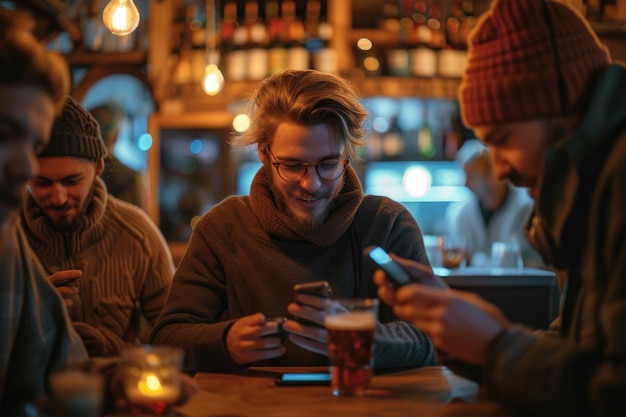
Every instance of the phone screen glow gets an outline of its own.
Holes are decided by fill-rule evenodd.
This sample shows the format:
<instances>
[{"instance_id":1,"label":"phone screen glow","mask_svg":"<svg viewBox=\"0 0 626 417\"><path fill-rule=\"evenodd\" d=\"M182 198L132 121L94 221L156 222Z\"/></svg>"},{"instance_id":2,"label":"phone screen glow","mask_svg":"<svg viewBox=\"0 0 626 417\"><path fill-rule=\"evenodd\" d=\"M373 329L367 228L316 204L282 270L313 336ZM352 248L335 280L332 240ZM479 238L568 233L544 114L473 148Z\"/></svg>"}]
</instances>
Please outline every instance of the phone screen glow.
<instances>
[{"instance_id":1,"label":"phone screen glow","mask_svg":"<svg viewBox=\"0 0 626 417\"><path fill-rule=\"evenodd\" d=\"M282 379L285 381L330 381L330 374L326 373L286 373L288 374L283 374Z\"/></svg>"}]
</instances>

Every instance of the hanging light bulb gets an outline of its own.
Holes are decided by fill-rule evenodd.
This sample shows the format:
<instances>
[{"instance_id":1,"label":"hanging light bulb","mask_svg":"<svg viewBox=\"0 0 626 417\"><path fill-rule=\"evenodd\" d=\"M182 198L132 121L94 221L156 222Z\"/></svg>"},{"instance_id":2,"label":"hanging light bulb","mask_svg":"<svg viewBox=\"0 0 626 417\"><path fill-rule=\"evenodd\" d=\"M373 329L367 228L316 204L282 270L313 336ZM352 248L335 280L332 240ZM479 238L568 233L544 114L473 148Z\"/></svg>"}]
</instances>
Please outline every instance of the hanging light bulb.
<instances>
[{"instance_id":1,"label":"hanging light bulb","mask_svg":"<svg viewBox=\"0 0 626 417\"><path fill-rule=\"evenodd\" d=\"M203 85L205 93L210 96L215 96L223 89L224 85L224 79L223 75L216 64L210 64L206 66L205 72L206 74L203 81Z\"/></svg>"},{"instance_id":2,"label":"hanging light bulb","mask_svg":"<svg viewBox=\"0 0 626 417\"><path fill-rule=\"evenodd\" d=\"M216 17L216 5L215 0L206 0L205 6L206 10L206 17L207 33L205 46L206 50L207 65L205 68L205 76L203 80L203 88L206 94L210 96L214 96L221 92L224 87L225 82L224 77L218 66L220 59L220 53L216 44L216 28L217 24Z\"/></svg>"},{"instance_id":3,"label":"hanging light bulb","mask_svg":"<svg viewBox=\"0 0 626 417\"><path fill-rule=\"evenodd\" d=\"M137 28L140 18L139 12L132 0L110 0L103 10L103 23L114 35L123 36L130 34Z\"/></svg>"}]
</instances>

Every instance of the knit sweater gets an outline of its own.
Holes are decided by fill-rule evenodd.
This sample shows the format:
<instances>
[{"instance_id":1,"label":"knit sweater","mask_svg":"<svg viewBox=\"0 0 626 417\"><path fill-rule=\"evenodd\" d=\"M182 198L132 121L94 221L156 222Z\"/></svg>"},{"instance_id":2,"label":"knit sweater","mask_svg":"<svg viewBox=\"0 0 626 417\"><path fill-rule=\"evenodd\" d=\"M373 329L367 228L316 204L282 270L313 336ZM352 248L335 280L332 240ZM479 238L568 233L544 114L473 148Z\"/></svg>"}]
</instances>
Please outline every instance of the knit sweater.
<instances>
[{"instance_id":1,"label":"knit sweater","mask_svg":"<svg viewBox=\"0 0 626 417\"><path fill-rule=\"evenodd\" d=\"M62 368L67 365L87 360L87 354L79 337L73 330L61 299L48 282L41 266L30 249L20 229L14 223L0 239L1 248L0 253L0 415L4 416L15 415L17 406L34 400L46 391L48 373Z\"/></svg>"},{"instance_id":2,"label":"knit sweater","mask_svg":"<svg viewBox=\"0 0 626 417\"><path fill-rule=\"evenodd\" d=\"M327 279L335 297L376 297L376 288L371 278L376 266L362 256L362 248L375 244L401 256L428 264L420 229L412 216L403 206L385 197L363 196L358 178L351 168L346 171L346 182L333 204L333 209L322 225L315 227L295 222L288 214L277 207L271 189L271 175L266 165L257 172L252 184L250 196L229 197L202 216L195 226L186 252L176 272L163 313L152 332L151 343L182 345L186 352L186 365L189 369L211 371L241 369L230 357L225 346L226 333L236 319L262 311L267 317L287 316L287 305L293 301L293 285ZM429 338L408 323L395 320L389 307L381 305L375 352L375 367L382 368L430 365L434 363L434 348ZM251 365L294 366L327 365L327 357L303 349L287 340L285 356Z\"/></svg>"},{"instance_id":3,"label":"knit sweater","mask_svg":"<svg viewBox=\"0 0 626 417\"><path fill-rule=\"evenodd\" d=\"M173 260L163 236L154 224L141 209L110 196L100 178L96 178L92 200L88 205L81 223L74 232L60 233L51 229L43 213L31 196L27 197L22 214L22 223L29 242L48 274L63 270L78 269L84 273L76 283L79 290L79 300L69 312L77 330L82 336L91 356L106 356L119 354L119 350L132 343L146 343L152 326L160 313L174 272Z\"/></svg>"}]
</instances>

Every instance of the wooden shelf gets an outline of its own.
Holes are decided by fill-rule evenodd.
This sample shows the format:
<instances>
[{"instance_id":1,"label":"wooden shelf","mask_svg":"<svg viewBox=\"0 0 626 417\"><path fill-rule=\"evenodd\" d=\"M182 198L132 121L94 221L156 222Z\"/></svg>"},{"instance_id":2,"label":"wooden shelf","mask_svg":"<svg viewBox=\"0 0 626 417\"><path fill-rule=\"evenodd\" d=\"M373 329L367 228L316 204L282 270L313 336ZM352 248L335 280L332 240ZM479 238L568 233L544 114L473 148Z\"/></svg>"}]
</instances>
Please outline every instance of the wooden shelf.
<instances>
[{"instance_id":1,"label":"wooden shelf","mask_svg":"<svg viewBox=\"0 0 626 417\"><path fill-rule=\"evenodd\" d=\"M351 80L352 85L359 97L383 96L395 98L412 97L437 98L442 98L457 99L457 93L461 80L456 78L445 78L395 77L389 76L387 77L367 77L356 80Z\"/></svg>"},{"instance_id":2,"label":"wooden shelf","mask_svg":"<svg viewBox=\"0 0 626 417\"><path fill-rule=\"evenodd\" d=\"M349 41L351 47L355 45L357 41L361 38L366 38L370 40L374 45L379 46L394 46L398 44L399 38L398 34L387 30L381 29L352 29L349 33Z\"/></svg>"},{"instance_id":3,"label":"wooden shelf","mask_svg":"<svg viewBox=\"0 0 626 417\"><path fill-rule=\"evenodd\" d=\"M147 60L147 51L135 50L127 52L95 52L82 50L78 50L64 55L67 61L70 66L79 67L106 66L118 66L122 65L127 66L141 66L145 64Z\"/></svg>"},{"instance_id":4,"label":"wooden shelf","mask_svg":"<svg viewBox=\"0 0 626 417\"><path fill-rule=\"evenodd\" d=\"M461 80L456 78L432 78L383 76L379 77L348 78L348 80L359 97L385 96L394 98L415 97L433 98L456 99ZM199 85L194 93L183 96L168 97L161 101L161 110L167 114L177 114L186 113L223 111L235 102L248 100L254 92L258 85L258 81L243 81L239 82L227 82L222 92L215 96L206 96Z\"/></svg>"}]
</instances>

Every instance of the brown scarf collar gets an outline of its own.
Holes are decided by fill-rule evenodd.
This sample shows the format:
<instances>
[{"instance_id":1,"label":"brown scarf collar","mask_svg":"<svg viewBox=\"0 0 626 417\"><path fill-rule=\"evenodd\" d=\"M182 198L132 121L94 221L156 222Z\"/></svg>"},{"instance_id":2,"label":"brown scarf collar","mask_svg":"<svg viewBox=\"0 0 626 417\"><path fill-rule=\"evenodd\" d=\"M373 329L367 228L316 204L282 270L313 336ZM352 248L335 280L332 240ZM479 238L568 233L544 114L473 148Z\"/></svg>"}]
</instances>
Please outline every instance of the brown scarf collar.
<instances>
[{"instance_id":1,"label":"brown scarf collar","mask_svg":"<svg viewBox=\"0 0 626 417\"><path fill-rule=\"evenodd\" d=\"M349 165L344 175L345 183L340 193L332 202L333 207L329 215L322 225L314 226L298 222L284 210L277 207L271 187L271 174L267 165L263 165L255 176L251 185L250 200L252 208L262 227L268 233L283 238L294 240L303 240L308 241L320 247L328 247L335 243L348 229L352 223L363 198L363 194L360 182L354 170Z\"/></svg>"}]
</instances>

